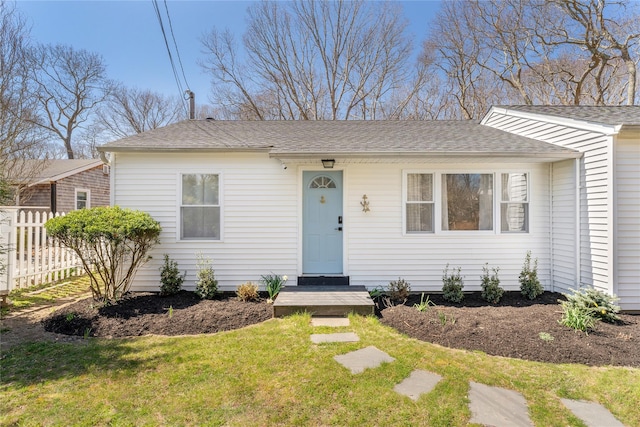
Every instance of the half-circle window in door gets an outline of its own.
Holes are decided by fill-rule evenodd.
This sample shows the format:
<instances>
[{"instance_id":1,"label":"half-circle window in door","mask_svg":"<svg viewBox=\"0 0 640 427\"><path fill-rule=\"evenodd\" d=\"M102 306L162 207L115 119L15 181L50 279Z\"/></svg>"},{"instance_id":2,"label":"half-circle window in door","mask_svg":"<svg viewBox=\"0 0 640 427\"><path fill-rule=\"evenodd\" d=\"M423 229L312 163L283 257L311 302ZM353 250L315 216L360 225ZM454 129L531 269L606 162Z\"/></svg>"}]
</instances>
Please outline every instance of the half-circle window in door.
<instances>
[{"instance_id":1,"label":"half-circle window in door","mask_svg":"<svg viewBox=\"0 0 640 427\"><path fill-rule=\"evenodd\" d=\"M312 180L309 185L309 188L313 189L322 188L336 188L336 184L335 183L330 177L324 176L319 176Z\"/></svg>"}]
</instances>

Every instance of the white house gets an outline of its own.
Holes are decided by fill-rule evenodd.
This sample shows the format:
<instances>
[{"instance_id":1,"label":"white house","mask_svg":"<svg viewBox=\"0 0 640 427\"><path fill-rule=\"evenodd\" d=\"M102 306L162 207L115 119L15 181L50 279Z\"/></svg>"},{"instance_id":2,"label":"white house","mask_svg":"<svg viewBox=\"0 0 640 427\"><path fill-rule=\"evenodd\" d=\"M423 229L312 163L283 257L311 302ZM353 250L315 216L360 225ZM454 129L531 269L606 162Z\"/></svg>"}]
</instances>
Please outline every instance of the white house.
<instances>
[{"instance_id":1,"label":"white house","mask_svg":"<svg viewBox=\"0 0 640 427\"><path fill-rule=\"evenodd\" d=\"M466 290L479 290L482 266L499 267L501 283L507 290L519 290L518 276L528 250L537 259L539 276L546 289L562 292L586 283L619 295L624 310L640 310L640 107L493 107L481 121L231 121L197 120L185 121L110 143L99 148L111 165L112 204L147 211L162 224L161 244L154 249L154 259L137 274L135 290L158 290L162 253L168 253L187 272L186 287L193 287L196 275L196 253L211 257L221 289L234 290L243 281L259 281L261 275L273 273L289 276L289 284L312 277L330 277L373 288L400 277L410 282L413 291L440 291L444 266L461 267Z\"/></svg>"}]
</instances>

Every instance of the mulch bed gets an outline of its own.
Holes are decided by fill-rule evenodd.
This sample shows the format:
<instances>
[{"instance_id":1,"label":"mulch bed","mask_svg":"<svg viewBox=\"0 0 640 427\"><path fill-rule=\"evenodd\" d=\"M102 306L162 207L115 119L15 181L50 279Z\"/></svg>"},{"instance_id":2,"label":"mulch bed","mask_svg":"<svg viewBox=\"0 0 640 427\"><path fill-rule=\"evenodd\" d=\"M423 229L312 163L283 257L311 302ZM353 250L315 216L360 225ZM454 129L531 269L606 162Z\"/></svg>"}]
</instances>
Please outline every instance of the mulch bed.
<instances>
[{"instance_id":1,"label":"mulch bed","mask_svg":"<svg viewBox=\"0 0 640 427\"><path fill-rule=\"evenodd\" d=\"M480 298L480 293L466 294L462 303L455 304L444 301L440 295L429 295L430 300L436 304L423 313L413 307L420 302L420 295L413 295L402 305L384 308L379 313L381 322L411 337L448 347L482 352L492 355L555 363L578 363L595 366L612 365L640 367L640 352L638 348L640 341L640 315L621 314L622 321L617 324L599 322L594 330L586 334L563 326L558 323L562 313L558 300L563 298L562 294L546 292L536 300L530 301L517 292L506 292L499 304L491 305Z\"/></svg>"},{"instance_id":2,"label":"mulch bed","mask_svg":"<svg viewBox=\"0 0 640 427\"><path fill-rule=\"evenodd\" d=\"M532 302L517 292L506 292L499 305L491 305L481 299L479 293L466 294L463 303L455 304L444 301L440 295L428 295L435 304L423 313L413 307L420 302L420 295L412 295L404 304L387 307L380 306L377 313L381 322L411 337L452 348L480 351L492 355L555 363L579 363L596 366L615 365L640 367L640 316L623 314L620 324L598 323L596 329L587 335L560 325L561 311L558 301L563 295L548 292ZM192 292L182 291L174 296L161 297L153 293L134 293L116 305L98 308L91 298L79 301L55 312L43 321L46 331L72 335L106 337L123 337L153 334L162 335L184 335L208 333L237 329L272 318L272 306L263 298L256 302L241 302L230 292L215 300L202 300Z\"/></svg>"}]
</instances>

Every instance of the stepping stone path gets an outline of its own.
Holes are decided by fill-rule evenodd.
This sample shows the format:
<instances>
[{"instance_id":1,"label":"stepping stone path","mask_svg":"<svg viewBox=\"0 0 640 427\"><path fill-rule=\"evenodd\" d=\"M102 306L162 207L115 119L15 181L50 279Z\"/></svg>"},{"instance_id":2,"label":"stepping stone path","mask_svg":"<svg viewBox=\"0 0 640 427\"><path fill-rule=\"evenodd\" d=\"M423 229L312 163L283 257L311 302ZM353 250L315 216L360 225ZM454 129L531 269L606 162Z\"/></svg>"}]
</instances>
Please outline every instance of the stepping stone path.
<instances>
[{"instance_id":1,"label":"stepping stone path","mask_svg":"<svg viewBox=\"0 0 640 427\"><path fill-rule=\"evenodd\" d=\"M469 408L472 414L470 422L493 427L534 427L529 417L527 404L522 394L512 390L471 382L469 394ZM367 369L373 369L378 367L383 363L390 363L396 360L392 357L374 346L370 346L341 355L334 356L335 360L354 374L362 373ZM562 403L577 417L589 427L625 427L604 407L596 403L566 399L561 399ZM415 401L419 399L420 395L431 392L442 378L437 374L421 370L415 370L404 380L395 386L394 390L398 393L406 396ZM327 343L354 342L360 341L356 333L347 333L321 334L311 334L311 341L316 344ZM349 318L312 318L312 326L349 326Z\"/></svg>"}]
</instances>

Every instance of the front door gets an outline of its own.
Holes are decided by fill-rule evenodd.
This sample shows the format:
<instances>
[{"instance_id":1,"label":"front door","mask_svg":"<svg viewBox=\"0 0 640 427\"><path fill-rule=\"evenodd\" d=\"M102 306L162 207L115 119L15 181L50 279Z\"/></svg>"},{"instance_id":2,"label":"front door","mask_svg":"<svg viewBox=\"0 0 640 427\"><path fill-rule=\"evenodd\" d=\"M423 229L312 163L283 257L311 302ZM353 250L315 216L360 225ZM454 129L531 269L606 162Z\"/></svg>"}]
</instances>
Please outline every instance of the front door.
<instances>
[{"instance_id":1,"label":"front door","mask_svg":"<svg viewBox=\"0 0 640 427\"><path fill-rule=\"evenodd\" d=\"M343 226L342 213L343 196L342 187L342 171L304 171L303 177L303 274L318 275L341 275L343 271L343 249L342 230Z\"/></svg>"}]
</instances>

